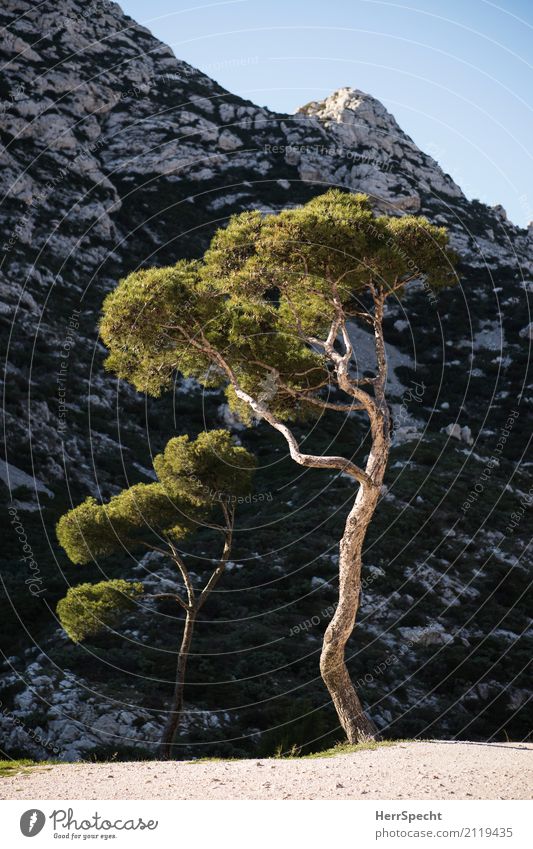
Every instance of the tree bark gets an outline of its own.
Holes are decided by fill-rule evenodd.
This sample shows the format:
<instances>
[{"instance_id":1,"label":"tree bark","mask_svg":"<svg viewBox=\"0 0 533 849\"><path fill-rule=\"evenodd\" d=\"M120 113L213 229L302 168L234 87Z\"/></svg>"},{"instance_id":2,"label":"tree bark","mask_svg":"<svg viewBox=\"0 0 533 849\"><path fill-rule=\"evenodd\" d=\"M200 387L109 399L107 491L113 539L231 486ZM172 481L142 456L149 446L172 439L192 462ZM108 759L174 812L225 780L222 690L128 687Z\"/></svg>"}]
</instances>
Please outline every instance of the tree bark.
<instances>
[{"instance_id":1,"label":"tree bark","mask_svg":"<svg viewBox=\"0 0 533 849\"><path fill-rule=\"evenodd\" d=\"M183 714L184 693L186 670L196 619L207 598L216 586L225 569L231 551L233 535L234 515L234 507L223 503L222 508L227 524L224 535L224 546L219 562L199 596L196 596L187 568L175 548L171 545L175 561L182 575L187 591L187 603L178 596L172 596L184 607L186 614L183 634L177 662L175 685L170 711L163 732L159 747L159 752L162 759L169 759L172 755L172 745ZM168 597L170 594L160 594L159 597Z\"/></svg>"},{"instance_id":2,"label":"tree bark","mask_svg":"<svg viewBox=\"0 0 533 849\"><path fill-rule=\"evenodd\" d=\"M177 662L175 686L171 704L171 708L166 722L159 747L160 756L164 759L169 759L172 755L172 744L182 716L185 679L187 662L191 644L197 611L187 608L184 629Z\"/></svg>"},{"instance_id":3,"label":"tree bark","mask_svg":"<svg viewBox=\"0 0 533 849\"><path fill-rule=\"evenodd\" d=\"M339 552L339 601L334 615L325 632L320 661L321 676L330 694L341 724L350 743L363 742L377 738L375 726L365 714L345 664L345 646L354 628L361 595L362 552L365 536L378 502L388 457L388 435L383 431L386 423L382 421L381 438L374 438L366 469L372 483L360 486L355 502L347 518Z\"/></svg>"},{"instance_id":4,"label":"tree bark","mask_svg":"<svg viewBox=\"0 0 533 849\"><path fill-rule=\"evenodd\" d=\"M375 394L375 404L368 408L371 430L372 444L365 470L368 481L361 483L353 506L347 518L339 550L339 601L334 615L325 632L320 661L321 676L330 694L341 724L350 743L363 742L376 739L377 729L365 713L346 666L345 659L346 644L354 629L361 596L362 553L365 536L379 500L390 449L390 417L385 397L387 366L382 330L383 300L376 299L376 315L374 321L378 376L374 384ZM351 352L351 347L345 331L344 336L347 347Z\"/></svg>"}]
</instances>

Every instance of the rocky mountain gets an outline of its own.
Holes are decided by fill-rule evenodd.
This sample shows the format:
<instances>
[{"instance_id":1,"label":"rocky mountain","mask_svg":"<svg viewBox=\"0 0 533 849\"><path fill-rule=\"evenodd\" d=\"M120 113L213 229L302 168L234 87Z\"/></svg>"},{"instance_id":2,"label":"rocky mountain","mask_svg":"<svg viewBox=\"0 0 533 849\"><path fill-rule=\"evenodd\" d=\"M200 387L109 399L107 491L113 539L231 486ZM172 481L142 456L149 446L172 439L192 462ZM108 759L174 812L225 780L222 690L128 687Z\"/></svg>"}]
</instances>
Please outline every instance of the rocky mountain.
<instances>
[{"instance_id":1,"label":"rocky mountain","mask_svg":"<svg viewBox=\"0 0 533 849\"><path fill-rule=\"evenodd\" d=\"M2 571L6 625L2 648L6 659L0 719L5 751L44 757L55 748L65 758L148 747L157 734L172 678L172 648L180 625L151 618L86 646L72 647L58 627L54 606L69 584L121 572L122 563L79 569L70 566L55 542L54 525L62 511L88 494L106 497L127 483L150 479L150 458L171 435L226 423L238 429L216 393L203 393L191 382L179 382L173 398L148 402L104 372L97 326L101 300L118 279L137 267L175 262L179 257L200 255L214 230L236 212L257 207L267 213L301 203L332 185L369 194L375 208L393 214L417 212L448 228L461 259L461 286L431 302L420 284L389 310L386 321L391 377L389 387L396 433L387 489L368 544L367 584L362 620L353 643L352 671L383 734L479 737L525 737L531 626L525 599L530 561L531 495L528 460L533 394L528 360L533 332L528 299L533 288L533 230L513 226L502 209L471 201L431 157L422 152L377 99L346 87L287 116L236 97L186 63L108 0L46 0L40 3L5 0L0 13L3 76L0 90L1 174L0 320L5 349L3 498L7 523ZM309 471L303 491L271 435L259 427L238 434L260 457L259 491L267 495L257 529L255 509L243 507L241 542L224 591L217 595L191 665L190 710L183 751L263 752L322 739L338 733L316 670L320 638L335 598L335 540L351 491L344 480ZM358 419L341 428L325 417L313 439L352 447L364 432ZM144 578L161 566L148 560L132 565L132 575ZM354 327L361 359L372 357L367 335ZM211 556L208 537L196 555Z\"/></svg>"}]
</instances>

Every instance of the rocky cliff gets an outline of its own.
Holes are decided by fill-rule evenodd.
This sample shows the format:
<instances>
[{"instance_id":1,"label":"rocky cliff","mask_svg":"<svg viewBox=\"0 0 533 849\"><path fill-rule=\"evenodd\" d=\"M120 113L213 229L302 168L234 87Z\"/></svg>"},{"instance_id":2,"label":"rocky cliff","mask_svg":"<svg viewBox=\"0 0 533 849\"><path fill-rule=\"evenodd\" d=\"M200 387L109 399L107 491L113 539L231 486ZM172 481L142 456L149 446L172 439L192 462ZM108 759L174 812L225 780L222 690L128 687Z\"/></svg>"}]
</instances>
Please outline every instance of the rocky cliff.
<instances>
[{"instance_id":1,"label":"rocky cliff","mask_svg":"<svg viewBox=\"0 0 533 849\"><path fill-rule=\"evenodd\" d=\"M69 583L96 578L99 567L76 572L57 549L53 529L58 514L88 493L106 497L127 482L149 479L150 456L174 433L191 432L229 420L217 394L202 395L192 383L179 383L174 398L149 403L104 373L97 324L102 297L120 277L139 266L174 262L178 257L199 255L213 232L235 212L256 207L267 213L302 202L332 185L368 193L377 208L396 215L414 211L448 227L461 258L462 285L431 306L417 285L386 317L396 438L387 490L369 545L365 610L352 661L354 677L367 676L364 695L384 733L524 736L527 691L523 678L531 631L524 600L529 559L525 548L531 500L524 454L528 446L533 395L528 367L532 330L528 299L533 283L533 232L509 223L503 209L468 200L450 177L404 133L381 103L357 89L345 88L290 115L276 114L232 95L200 71L175 58L171 50L109 2L5 0L0 13L3 76L0 89L1 175L0 321L5 350L3 500L9 509L3 573L6 625L3 649L7 657L0 720L7 751L47 755L32 730L68 758L87 751L151 744L172 675L171 647L178 624L130 623L128 656L114 634L90 647L70 647L55 620L55 604ZM324 501L324 477L309 475L306 494L293 487L290 463L271 464L280 448L261 428L240 436L266 461L258 486L267 494L261 529L245 537L227 584L235 596L220 594L211 616L223 659L215 665L207 625L192 672L191 711L183 746L220 746L222 751L241 751L318 738L335 730L317 674L317 649L334 597L334 543L348 491L343 480L330 479ZM351 446L359 424L335 437ZM371 357L366 334L357 330L362 356ZM337 429L325 420L319 440ZM252 511L243 510L242 525L253 524ZM236 615L248 623L237 630L230 624Z\"/></svg>"}]
</instances>

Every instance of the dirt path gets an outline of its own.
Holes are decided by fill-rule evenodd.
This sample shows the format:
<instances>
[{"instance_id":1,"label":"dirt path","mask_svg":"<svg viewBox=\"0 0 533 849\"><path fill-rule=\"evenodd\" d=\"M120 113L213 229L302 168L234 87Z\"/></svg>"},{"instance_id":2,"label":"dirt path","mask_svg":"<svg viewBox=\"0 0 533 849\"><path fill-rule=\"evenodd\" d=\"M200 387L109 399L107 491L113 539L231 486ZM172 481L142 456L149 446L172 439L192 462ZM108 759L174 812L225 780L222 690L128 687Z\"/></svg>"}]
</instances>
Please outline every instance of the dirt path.
<instances>
[{"instance_id":1,"label":"dirt path","mask_svg":"<svg viewBox=\"0 0 533 849\"><path fill-rule=\"evenodd\" d=\"M533 744L513 743L486 744L423 741L401 744L327 758L274 760L251 760L208 762L151 762L96 764L70 764L35 768L27 772L0 779L0 797L5 799L324 799L530 799L533 794Z\"/></svg>"}]
</instances>

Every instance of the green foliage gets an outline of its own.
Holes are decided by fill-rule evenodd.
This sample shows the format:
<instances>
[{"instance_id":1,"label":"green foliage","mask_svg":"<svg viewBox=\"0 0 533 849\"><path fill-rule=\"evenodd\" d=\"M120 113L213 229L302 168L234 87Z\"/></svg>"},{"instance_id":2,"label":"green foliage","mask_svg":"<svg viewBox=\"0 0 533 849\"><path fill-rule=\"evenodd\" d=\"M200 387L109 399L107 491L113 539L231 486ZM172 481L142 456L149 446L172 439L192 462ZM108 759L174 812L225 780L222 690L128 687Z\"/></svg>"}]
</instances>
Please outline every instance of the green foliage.
<instances>
[{"instance_id":1,"label":"green foliage","mask_svg":"<svg viewBox=\"0 0 533 849\"><path fill-rule=\"evenodd\" d=\"M313 199L304 206L262 219L260 228L257 217L251 229L249 212L234 217L228 228L216 234L200 268L203 277L223 292L248 297L262 295L273 286L307 318L309 329L315 331L332 318L332 285L346 305L373 283L390 289L416 274L424 275L432 289L447 285L455 279L453 268L454 256L448 248L446 230L430 224L425 218L412 216L397 217L373 216L367 196L331 190ZM234 249L247 239L250 243L246 251ZM311 306L307 301L313 295Z\"/></svg>"},{"instance_id":2,"label":"green foliage","mask_svg":"<svg viewBox=\"0 0 533 849\"><path fill-rule=\"evenodd\" d=\"M453 255L448 247L446 230L430 224L425 218L374 216L365 195L351 195L335 189L313 199L304 206L264 218L247 255L236 254L232 246L241 239L241 229L249 236L248 214L233 217L229 227L216 234L199 270L204 280L226 294L248 299L266 294L273 288L280 292L280 304L288 308L288 329L296 314L313 333L326 329L333 315L333 293L337 294L347 307L357 304L357 297L372 283L390 289L417 273L426 277L429 286L437 288L454 281Z\"/></svg>"},{"instance_id":3,"label":"green foliage","mask_svg":"<svg viewBox=\"0 0 533 849\"><path fill-rule=\"evenodd\" d=\"M271 413L285 420L300 419L317 412L311 401L321 389L331 384L325 360L303 336L324 337L340 303L347 317L358 312L370 286L400 295L407 280L424 276L427 285L435 290L456 280L445 229L429 224L425 218L374 216L366 196L331 190L300 207L265 217L254 211L232 217L228 226L215 234L202 262L180 262L171 268L136 272L125 279L105 301L101 332L110 353L106 365L141 390L156 395L170 386L176 370L198 379L205 385L236 384L253 396L266 395ZM233 391L227 397L234 409L238 409Z\"/></svg>"},{"instance_id":4,"label":"green foliage","mask_svg":"<svg viewBox=\"0 0 533 849\"><path fill-rule=\"evenodd\" d=\"M0 760L0 777L9 777L18 773L23 772L23 773L27 772L29 767L37 766L39 762L24 758L18 759ZM50 761L42 762L49 766Z\"/></svg>"},{"instance_id":5,"label":"green foliage","mask_svg":"<svg viewBox=\"0 0 533 849\"><path fill-rule=\"evenodd\" d=\"M200 322L208 321L215 306L200 297L197 290L199 281L197 263L193 261L181 261L171 268L159 269L144 269L131 274L105 299L103 310L104 316L100 326L101 337L111 352L105 366L139 388L156 395L171 385L172 373L178 368L185 373L198 377L205 375L210 363L194 349L178 352L180 359L176 359L176 350L172 328L182 320L188 321L192 314Z\"/></svg>"},{"instance_id":6,"label":"green foliage","mask_svg":"<svg viewBox=\"0 0 533 849\"><path fill-rule=\"evenodd\" d=\"M143 594L143 587L141 583L115 579L94 584L86 583L70 588L64 598L60 600L57 606L57 614L65 631L72 640L77 643L90 636L94 636L109 627L113 627L119 622L122 615L134 606L134 601Z\"/></svg>"},{"instance_id":7,"label":"green foliage","mask_svg":"<svg viewBox=\"0 0 533 849\"><path fill-rule=\"evenodd\" d=\"M121 549L146 545L162 537L180 540L202 525L210 515L220 511L223 504L248 491L254 466L254 458L245 448L235 445L226 430L202 432L194 442L186 435L171 439L162 454L155 456L153 463L160 481L149 484L137 484L112 497L107 504L99 504L92 496L61 517L57 525L58 540L74 564L85 564L100 557L106 557Z\"/></svg>"},{"instance_id":8,"label":"green foliage","mask_svg":"<svg viewBox=\"0 0 533 849\"><path fill-rule=\"evenodd\" d=\"M192 442L187 434L171 439L162 453L154 458L154 466L159 478L173 498L190 503L193 507L205 509L212 507L214 503L229 503L248 492L255 463L253 455L244 448L235 445L228 431L222 430L204 431Z\"/></svg>"},{"instance_id":9,"label":"green foliage","mask_svg":"<svg viewBox=\"0 0 533 849\"><path fill-rule=\"evenodd\" d=\"M415 742L401 739L394 740L385 740L364 742L355 744L351 744L346 742L339 743L331 748L302 756L307 759L315 759L335 757L346 754L353 754L362 751L372 751L381 748L399 745L400 743Z\"/></svg>"},{"instance_id":10,"label":"green foliage","mask_svg":"<svg viewBox=\"0 0 533 849\"><path fill-rule=\"evenodd\" d=\"M90 496L84 502L60 518L56 528L58 540L74 564L85 564L100 557L106 557L121 549L138 545L163 533L176 539L184 538L200 519L199 514L187 505L177 503L171 498L161 483L135 485L115 496L103 506Z\"/></svg>"}]
</instances>

